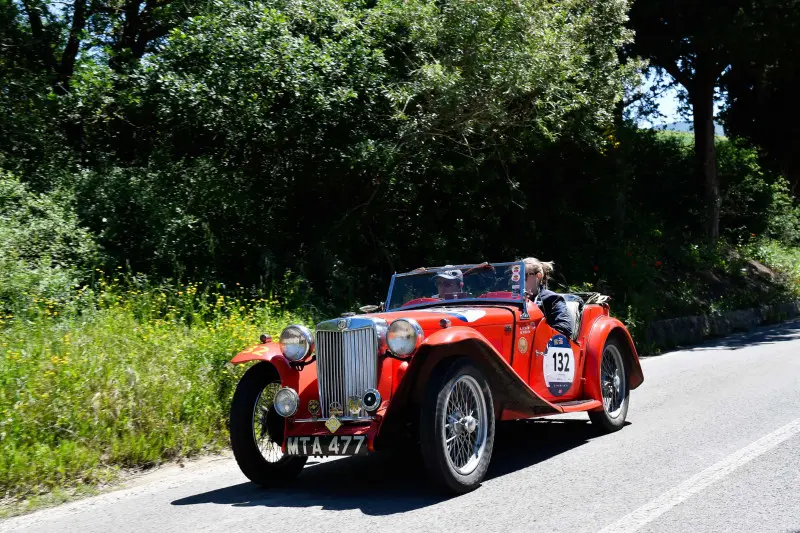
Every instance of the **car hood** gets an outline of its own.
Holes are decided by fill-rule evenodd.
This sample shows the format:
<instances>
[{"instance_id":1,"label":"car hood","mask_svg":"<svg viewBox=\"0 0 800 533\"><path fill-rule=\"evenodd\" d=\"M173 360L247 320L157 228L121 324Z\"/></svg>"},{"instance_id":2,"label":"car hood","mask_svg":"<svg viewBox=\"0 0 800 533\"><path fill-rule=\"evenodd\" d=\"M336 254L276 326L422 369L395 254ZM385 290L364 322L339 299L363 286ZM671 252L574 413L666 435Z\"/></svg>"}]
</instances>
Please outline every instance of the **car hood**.
<instances>
[{"instance_id":1,"label":"car hood","mask_svg":"<svg viewBox=\"0 0 800 533\"><path fill-rule=\"evenodd\" d=\"M438 306L421 309L402 310L366 315L386 320L389 323L401 318L414 319L425 329L439 328L439 321L444 318L450 320L452 326L468 326L473 327L511 323L513 319L513 306L498 305L494 306L484 305L469 306L459 305L449 305L445 306Z\"/></svg>"}]
</instances>

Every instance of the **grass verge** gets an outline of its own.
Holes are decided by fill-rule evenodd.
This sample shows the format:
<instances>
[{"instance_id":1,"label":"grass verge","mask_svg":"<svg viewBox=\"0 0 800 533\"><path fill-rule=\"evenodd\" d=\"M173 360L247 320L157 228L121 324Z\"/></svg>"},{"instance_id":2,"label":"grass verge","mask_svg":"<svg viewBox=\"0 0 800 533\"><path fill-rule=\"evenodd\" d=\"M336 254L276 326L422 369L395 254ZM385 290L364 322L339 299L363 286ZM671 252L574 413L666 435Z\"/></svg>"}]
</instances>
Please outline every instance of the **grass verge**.
<instances>
[{"instance_id":1,"label":"grass verge","mask_svg":"<svg viewBox=\"0 0 800 533\"><path fill-rule=\"evenodd\" d=\"M287 324L307 318L278 310L277 302L228 296L193 285L154 288L141 284L126 284L102 278L91 288L81 290L67 307L39 298L20 315L4 314L0 333L0 492L6 500L18 501L66 491L69 487L90 486L111 482L122 468L153 466L163 461L219 449L227 445L226 419L230 398L241 369L227 369L224 364L245 345L256 342L259 332L277 333Z\"/></svg>"}]
</instances>

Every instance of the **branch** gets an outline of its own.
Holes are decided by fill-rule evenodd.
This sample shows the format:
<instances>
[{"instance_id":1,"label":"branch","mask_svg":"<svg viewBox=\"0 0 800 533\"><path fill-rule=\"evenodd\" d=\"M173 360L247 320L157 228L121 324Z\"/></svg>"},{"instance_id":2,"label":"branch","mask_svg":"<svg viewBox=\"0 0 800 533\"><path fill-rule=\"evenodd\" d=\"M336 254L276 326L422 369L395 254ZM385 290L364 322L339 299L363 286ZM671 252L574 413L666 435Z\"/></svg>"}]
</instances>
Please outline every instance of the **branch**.
<instances>
[{"instance_id":1,"label":"branch","mask_svg":"<svg viewBox=\"0 0 800 533\"><path fill-rule=\"evenodd\" d=\"M663 57L656 55L655 58L657 65L663 68L679 83L684 86L687 90L691 90L692 78L679 68L675 61L670 60L666 60Z\"/></svg>"},{"instance_id":2,"label":"branch","mask_svg":"<svg viewBox=\"0 0 800 533\"><path fill-rule=\"evenodd\" d=\"M73 73L77 55L80 48L81 38L81 34L85 28L87 16L87 7L86 0L75 0L71 25L68 40L63 53L61 64L59 68L59 83L64 91L68 91L69 81Z\"/></svg>"},{"instance_id":3,"label":"branch","mask_svg":"<svg viewBox=\"0 0 800 533\"><path fill-rule=\"evenodd\" d=\"M32 4L30 0L22 0L29 22L32 34L38 46L40 55L45 67L48 72L52 72L56 70L56 62L51 48L45 37L40 8Z\"/></svg>"}]
</instances>

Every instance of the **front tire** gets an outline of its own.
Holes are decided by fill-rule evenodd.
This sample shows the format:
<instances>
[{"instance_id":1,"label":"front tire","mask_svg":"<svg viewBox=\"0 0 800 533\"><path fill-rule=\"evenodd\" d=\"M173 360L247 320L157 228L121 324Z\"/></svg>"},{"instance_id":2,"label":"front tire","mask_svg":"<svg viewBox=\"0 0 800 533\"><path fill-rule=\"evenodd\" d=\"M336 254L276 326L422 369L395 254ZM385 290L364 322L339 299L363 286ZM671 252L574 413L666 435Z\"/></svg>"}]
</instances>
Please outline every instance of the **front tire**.
<instances>
[{"instance_id":1,"label":"front tire","mask_svg":"<svg viewBox=\"0 0 800 533\"><path fill-rule=\"evenodd\" d=\"M625 422L629 404L629 398L628 373L623 354L625 349L616 338L608 338L604 347L600 369L600 383L603 405L602 410L588 412L591 421L602 433L610 433L621 429Z\"/></svg>"},{"instance_id":2,"label":"front tire","mask_svg":"<svg viewBox=\"0 0 800 533\"><path fill-rule=\"evenodd\" d=\"M456 493L466 493L478 487L487 472L492 453L495 434L495 421L493 400L489 384L479 369L467 359L460 359L435 371L426 390L421 416L420 438L424 462L434 481Z\"/></svg>"},{"instance_id":3,"label":"front tire","mask_svg":"<svg viewBox=\"0 0 800 533\"><path fill-rule=\"evenodd\" d=\"M233 454L241 470L248 479L259 485L267 487L283 484L295 478L301 471L308 459L304 456L290 456L283 454L281 449L284 433L284 420L276 411L273 404L274 395L280 387L280 381L276 370L269 363L258 363L249 369L240 380L234 394L230 414L230 437Z\"/></svg>"}]
</instances>

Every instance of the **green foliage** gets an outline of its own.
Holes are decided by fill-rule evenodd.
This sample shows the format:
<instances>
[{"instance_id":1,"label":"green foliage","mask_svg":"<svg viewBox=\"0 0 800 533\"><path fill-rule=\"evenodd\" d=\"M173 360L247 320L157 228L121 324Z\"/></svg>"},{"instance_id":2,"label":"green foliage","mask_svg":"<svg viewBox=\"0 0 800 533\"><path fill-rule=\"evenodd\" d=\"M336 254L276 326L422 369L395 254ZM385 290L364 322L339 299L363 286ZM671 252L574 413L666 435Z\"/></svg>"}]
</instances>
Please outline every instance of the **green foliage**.
<instances>
[{"instance_id":1,"label":"green foliage","mask_svg":"<svg viewBox=\"0 0 800 533\"><path fill-rule=\"evenodd\" d=\"M276 301L243 299L243 291L229 291L228 295L197 284L156 286L138 278L124 281L119 273L116 278L98 277L95 283L76 292L67 306L39 297L23 316L3 316L0 331L0 495L17 498L79 483L91 484L114 477L120 467L148 466L170 459L218 449L227 444L226 421L232 389L243 369L226 369L225 363L245 345L254 343L261 331L276 335L288 324L309 318L280 311Z\"/></svg>"},{"instance_id":2,"label":"green foliage","mask_svg":"<svg viewBox=\"0 0 800 533\"><path fill-rule=\"evenodd\" d=\"M789 245L800 243L800 206L791 195L787 182L784 178L762 170L758 153L741 141L726 142L718 143L718 149L721 179L726 190L723 206L722 219L730 240L734 242L745 242L756 236L767 235Z\"/></svg>"},{"instance_id":3,"label":"green foliage","mask_svg":"<svg viewBox=\"0 0 800 533\"><path fill-rule=\"evenodd\" d=\"M800 298L800 247L790 247L779 241L761 238L754 241L743 247L746 254L781 273L794 296Z\"/></svg>"},{"instance_id":4,"label":"green foliage","mask_svg":"<svg viewBox=\"0 0 800 533\"><path fill-rule=\"evenodd\" d=\"M69 201L71 197L61 191L45 194L34 193L13 176L0 172L0 280L0 312L21 312L28 308L36 297L63 302L70 298L74 287L82 280L86 272L97 259L97 249L93 238L80 224Z\"/></svg>"},{"instance_id":5,"label":"green foliage","mask_svg":"<svg viewBox=\"0 0 800 533\"><path fill-rule=\"evenodd\" d=\"M797 37L800 26L800 4L795 0L767 0L751 4L760 23L747 35L751 45L740 50L723 76L721 84L727 96L724 109L721 117L727 131L733 135L745 138L758 147L763 167L782 174L788 181L796 197L800 192L800 156L797 149L800 138L800 104L795 96L800 77L800 41Z\"/></svg>"},{"instance_id":6,"label":"green foliage","mask_svg":"<svg viewBox=\"0 0 800 533\"><path fill-rule=\"evenodd\" d=\"M123 109L137 134L131 136L104 113L84 115L95 144L115 147L129 165L102 166L80 176L78 188L83 214L113 257L159 273L264 283L291 267L338 301L350 301L384 289L387 277L395 269L438 261L468 240L486 255L503 223L497 213L526 204L520 191L527 164L513 171L508 165L526 161L541 147L567 135L593 146L604 144L599 129L609 124L613 107L630 72L618 64L615 50L630 37L623 27L624 3L503 1L437 3L432 1L335 2L275 1L248 4L227 1L172 32L164 46L128 84L108 113ZM101 106L113 84L100 84L75 93ZM443 209L452 223L440 224Z\"/></svg>"},{"instance_id":7,"label":"green foliage","mask_svg":"<svg viewBox=\"0 0 800 533\"><path fill-rule=\"evenodd\" d=\"M800 203L789 191L788 183L785 179L781 178L771 185L772 202L769 208L769 214L768 233L770 237L781 243L796 246L800 246Z\"/></svg>"}]
</instances>

